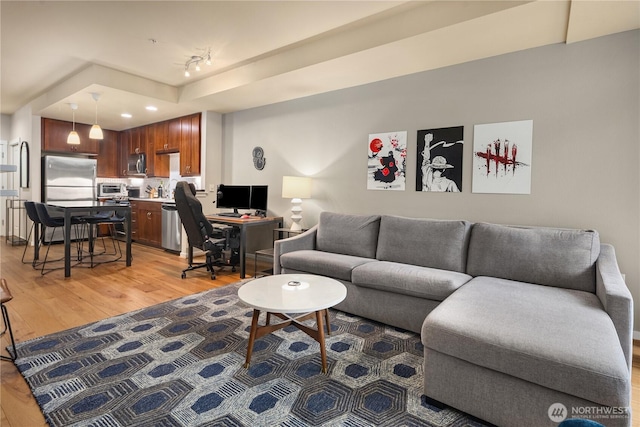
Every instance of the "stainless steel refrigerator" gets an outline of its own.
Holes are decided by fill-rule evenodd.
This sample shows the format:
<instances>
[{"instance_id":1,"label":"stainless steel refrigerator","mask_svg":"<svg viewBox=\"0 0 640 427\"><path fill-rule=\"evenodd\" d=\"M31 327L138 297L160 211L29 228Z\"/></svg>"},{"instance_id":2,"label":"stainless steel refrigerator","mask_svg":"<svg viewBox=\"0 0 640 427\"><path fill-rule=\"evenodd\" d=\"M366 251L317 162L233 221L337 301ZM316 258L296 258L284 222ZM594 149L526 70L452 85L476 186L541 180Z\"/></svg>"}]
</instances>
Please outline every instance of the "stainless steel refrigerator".
<instances>
[{"instance_id":1,"label":"stainless steel refrigerator","mask_svg":"<svg viewBox=\"0 0 640 427\"><path fill-rule=\"evenodd\" d=\"M54 156L48 155L43 157L43 168L42 172L43 186L43 196L42 200L45 202L79 200L96 200L96 173L97 163L96 159L76 157Z\"/></svg>"},{"instance_id":2,"label":"stainless steel refrigerator","mask_svg":"<svg viewBox=\"0 0 640 427\"><path fill-rule=\"evenodd\" d=\"M97 163L96 159L47 155L42 158L42 199L44 203L59 201L92 201L96 200L96 173ZM52 236L52 229L45 233L45 240L62 241L62 230L58 229ZM71 238L76 239L75 233Z\"/></svg>"}]
</instances>

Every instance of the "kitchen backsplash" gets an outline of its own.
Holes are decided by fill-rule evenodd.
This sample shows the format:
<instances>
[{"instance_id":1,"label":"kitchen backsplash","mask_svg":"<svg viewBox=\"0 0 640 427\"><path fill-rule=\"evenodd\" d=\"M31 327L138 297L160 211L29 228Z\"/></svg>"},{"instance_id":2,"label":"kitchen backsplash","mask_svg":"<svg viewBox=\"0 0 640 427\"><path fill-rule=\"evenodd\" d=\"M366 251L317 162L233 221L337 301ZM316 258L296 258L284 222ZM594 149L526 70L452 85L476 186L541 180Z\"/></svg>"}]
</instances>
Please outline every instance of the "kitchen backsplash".
<instances>
[{"instance_id":1,"label":"kitchen backsplash","mask_svg":"<svg viewBox=\"0 0 640 427\"><path fill-rule=\"evenodd\" d=\"M164 189L168 190L168 197L171 197L175 188L177 182L183 180L192 183L200 190L204 190L204 186L201 181L201 177L183 177L179 175L179 154L172 155L170 157L170 174L169 178L158 178L154 177L150 178L141 178L137 177L133 178L97 178L95 183L123 183L129 186L138 187L140 188L140 197L145 198L149 196L145 191L148 185L156 190L160 184Z\"/></svg>"}]
</instances>

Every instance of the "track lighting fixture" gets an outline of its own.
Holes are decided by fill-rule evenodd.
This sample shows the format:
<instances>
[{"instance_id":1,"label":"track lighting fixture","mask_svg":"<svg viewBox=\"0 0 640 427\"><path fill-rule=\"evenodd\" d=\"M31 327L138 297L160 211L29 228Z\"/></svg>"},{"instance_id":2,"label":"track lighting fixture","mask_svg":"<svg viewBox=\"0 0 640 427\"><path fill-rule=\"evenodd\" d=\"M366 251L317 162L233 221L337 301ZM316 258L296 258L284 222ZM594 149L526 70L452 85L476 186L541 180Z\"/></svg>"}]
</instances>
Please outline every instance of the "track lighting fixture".
<instances>
[{"instance_id":1,"label":"track lighting fixture","mask_svg":"<svg viewBox=\"0 0 640 427\"><path fill-rule=\"evenodd\" d=\"M80 143L80 139L78 134L75 129L75 111L78 107L76 103L71 103L70 105L69 103L71 110L72 108L72 130L69 134L67 140L67 144L75 145L79 145Z\"/></svg>"},{"instance_id":2,"label":"track lighting fixture","mask_svg":"<svg viewBox=\"0 0 640 427\"><path fill-rule=\"evenodd\" d=\"M195 71L201 71L200 63L203 63L208 66L212 64L211 54L211 50L209 47L203 55L193 55L186 61L185 65L185 69L184 73L185 77L190 77L190 66L195 63Z\"/></svg>"}]
</instances>

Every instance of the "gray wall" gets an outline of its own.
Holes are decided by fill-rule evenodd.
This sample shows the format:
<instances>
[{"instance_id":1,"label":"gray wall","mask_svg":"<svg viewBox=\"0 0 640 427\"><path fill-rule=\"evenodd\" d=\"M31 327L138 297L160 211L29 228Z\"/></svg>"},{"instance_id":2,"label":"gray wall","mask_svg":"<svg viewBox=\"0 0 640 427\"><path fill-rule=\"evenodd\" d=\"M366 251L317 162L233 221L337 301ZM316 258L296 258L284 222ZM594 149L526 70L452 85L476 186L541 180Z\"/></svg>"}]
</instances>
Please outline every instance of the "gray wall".
<instances>
[{"instance_id":1,"label":"gray wall","mask_svg":"<svg viewBox=\"0 0 640 427\"><path fill-rule=\"evenodd\" d=\"M313 198L303 202L304 225L316 224L319 211L326 210L354 213L385 213L409 216L451 219L456 218L497 223L598 229L602 241L615 245L620 265L636 301L640 301L640 227L639 119L640 30L568 45L552 45L297 100L224 115L224 181L228 184L269 184L269 201L271 213L289 217L290 201L280 198L282 175L308 175L313 177ZM533 119L532 191L530 195L471 194L473 124ZM415 192L416 130L464 125L464 169L462 194ZM408 130L407 191L372 191L366 189L367 151L368 133ZM258 145L264 147L267 164L263 171L254 170L251 157L252 148ZM636 319L640 319L640 303L636 303Z\"/></svg>"},{"instance_id":2,"label":"gray wall","mask_svg":"<svg viewBox=\"0 0 640 427\"><path fill-rule=\"evenodd\" d=\"M11 135L11 115L1 114L0 117L0 140L4 140L7 141L10 139Z\"/></svg>"}]
</instances>

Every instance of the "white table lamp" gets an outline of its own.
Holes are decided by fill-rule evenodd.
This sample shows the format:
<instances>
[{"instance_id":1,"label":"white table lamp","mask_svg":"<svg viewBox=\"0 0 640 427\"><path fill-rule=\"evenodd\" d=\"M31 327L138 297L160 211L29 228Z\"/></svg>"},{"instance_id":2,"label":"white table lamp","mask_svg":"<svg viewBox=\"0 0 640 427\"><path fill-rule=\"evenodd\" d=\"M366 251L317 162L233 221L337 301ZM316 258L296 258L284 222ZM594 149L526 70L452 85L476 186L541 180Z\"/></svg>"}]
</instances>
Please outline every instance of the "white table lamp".
<instances>
[{"instance_id":1,"label":"white table lamp","mask_svg":"<svg viewBox=\"0 0 640 427\"><path fill-rule=\"evenodd\" d=\"M311 198L311 178L305 177L283 176L282 195L283 198L291 198L292 208L291 210L292 214L291 218L292 222L291 227L291 231L300 231L302 228L300 224L302 218L301 214L302 210L301 205L303 198Z\"/></svg>"}]
</instances>

